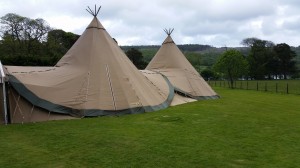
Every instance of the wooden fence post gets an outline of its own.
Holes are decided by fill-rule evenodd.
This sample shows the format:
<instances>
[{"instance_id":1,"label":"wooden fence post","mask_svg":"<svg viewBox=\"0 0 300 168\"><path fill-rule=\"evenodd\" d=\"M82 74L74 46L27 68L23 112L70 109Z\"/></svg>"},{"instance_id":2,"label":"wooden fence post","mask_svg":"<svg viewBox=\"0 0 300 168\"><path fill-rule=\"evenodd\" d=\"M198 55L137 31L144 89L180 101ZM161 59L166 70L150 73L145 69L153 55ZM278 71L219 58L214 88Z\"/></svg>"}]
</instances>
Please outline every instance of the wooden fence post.
<instances>
[{"instance_id":1,"label":"wooden fence post","mask_svg":"<svg viewBox=\"0 0 300 168\"><path fill-rule=\"evenodd\" d=\"M265 82L265 91L269 90L267 88L267 82Z\"/></svg>"}]
</instances>

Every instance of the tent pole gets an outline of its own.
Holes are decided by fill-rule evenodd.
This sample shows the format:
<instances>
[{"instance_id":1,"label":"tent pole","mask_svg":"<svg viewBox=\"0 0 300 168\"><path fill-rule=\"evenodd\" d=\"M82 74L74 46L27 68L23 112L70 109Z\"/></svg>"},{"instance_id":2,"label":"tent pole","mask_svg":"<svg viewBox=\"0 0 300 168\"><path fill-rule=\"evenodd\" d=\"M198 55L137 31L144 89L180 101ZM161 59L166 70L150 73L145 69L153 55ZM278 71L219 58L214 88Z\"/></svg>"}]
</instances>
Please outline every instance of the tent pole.
<instances>
[{"instance_id":1,"label":"tent pole","mask_svg":"<svg viewBox=\"0 0 300 168\"><path fill-rule=\"evenodd\" d=\"M3 84L2 88L3 90L3 99L4 113L5 125L9 124L8 123L7 110L6 95L5 79L5 75L1 61L0 62L0 69L1 77L1 81Z\"/></svg>"},{"instance_id":2,"label":"tent pole","mask_svg":"<svg viewBox=\"0 0 300 168\"><path fill-rule=\"evenodd\" d=\"M6 90L4 78L2 78L3 84L3 88L2 86L3 90L3 99L4 111L5 125L9 124L8 123L7 109L6 96Z\"/></svg>"}]
</instances>

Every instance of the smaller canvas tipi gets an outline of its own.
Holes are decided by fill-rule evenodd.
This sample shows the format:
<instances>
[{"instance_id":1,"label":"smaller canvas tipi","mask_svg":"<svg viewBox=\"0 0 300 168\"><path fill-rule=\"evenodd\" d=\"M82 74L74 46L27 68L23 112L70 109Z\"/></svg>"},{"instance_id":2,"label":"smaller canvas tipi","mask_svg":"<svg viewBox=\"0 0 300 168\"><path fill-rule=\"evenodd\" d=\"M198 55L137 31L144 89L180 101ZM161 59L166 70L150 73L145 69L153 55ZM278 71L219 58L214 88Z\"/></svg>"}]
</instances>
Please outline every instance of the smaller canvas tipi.
<instances>
[{"instance_id":1,"label":"smaller canvas tipi","mask_svg":"<svg viewBox=\"0 0 300 168\"><path fill-rule=\"evenodd\" d=\"M217 94L207 83L200 75L190 63L176 45L171 37L171 33L172 33L174 29L168 29L170 30L165 29L167 36L163 43L161 47L153 58L150 62L146 68L146 70L156 71L166 76L174 87L176 92L179 94L184 95L191 98L199 100L202 99L214 99L219 97Z\"/></svg>"}]
</instances>

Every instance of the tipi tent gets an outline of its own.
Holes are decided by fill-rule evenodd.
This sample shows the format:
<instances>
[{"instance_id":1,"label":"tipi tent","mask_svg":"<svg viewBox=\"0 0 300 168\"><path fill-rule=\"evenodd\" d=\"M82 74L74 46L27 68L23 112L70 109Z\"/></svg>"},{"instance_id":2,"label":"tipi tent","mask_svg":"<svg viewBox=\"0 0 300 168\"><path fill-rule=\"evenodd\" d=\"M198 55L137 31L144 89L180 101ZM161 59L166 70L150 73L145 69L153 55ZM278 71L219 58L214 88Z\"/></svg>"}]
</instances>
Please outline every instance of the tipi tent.
<instances>
[{"instance_id":1,"label":"tipi tent","mask_svg":"<svg viewBox=\"0 0 300 168\"><path fill-rule=\"evenodd\" d=\"M200 75L190 63L176 45L171 37L171 34L173 30L169 29L169 30L165 29L166 34L167 32L167 37L164 41L161 47L153 58L150 62L146 68L146 70L150 70L153 71L158 72L166 76L174 87L176 92L181 95L195 99L199 100L204 99L214 99L220 97L214 91Z\"/></svg>"},{"instance_id":2,"label":"tipi tent","mask_svg":"<svg viewBox=\"0 0 300 168\"><path fill-rule=\"evenodd\" d=\"M168 107L172 100L174 95L174 89L167 79L163 78L162 86L168 89L163 92L159 91L156 86L135 67L105 29L96 17L99 11L95 7L95 11L88 10L94 17L91 22L78 40L54 67L35 67L13 66L6 66L9 82L11 86L9 95L10 107L10 119L12 123L43 121L47 120L64 119L77 117L138 113L148 111L154 111Z\"/></svg>"}]
</instances>

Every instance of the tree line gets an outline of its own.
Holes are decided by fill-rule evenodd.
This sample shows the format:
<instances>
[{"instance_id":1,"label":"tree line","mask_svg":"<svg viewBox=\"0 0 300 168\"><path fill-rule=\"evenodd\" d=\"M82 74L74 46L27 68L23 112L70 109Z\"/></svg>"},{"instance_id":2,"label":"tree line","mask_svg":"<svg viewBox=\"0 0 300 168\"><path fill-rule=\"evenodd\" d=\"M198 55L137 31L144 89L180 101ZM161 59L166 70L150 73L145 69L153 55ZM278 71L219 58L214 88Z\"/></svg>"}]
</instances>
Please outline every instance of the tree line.
<instances>
[{"instance_id":1,"label":"tree line","mask_svg":"<svg viewBox=\"0 0 300 168\"><path fill-rule=\"evenodd\" d=\"M296 53L289 45L284 43L275 45L273 42L256 38L245 38L241 43L246 47L236 48L232 51L226 47L217 48L207 45L192 44L186 45L177 45L192 64L201 74L206 79L238 79L263 79L294 78L299 77L299 71L297 68L295 59ZM9 13L0 18L1 27L0 32L0 59L4 65L37 66L54 66L60 58L67 52L80 36L76 34L57 29L53 29L46 21L40 18L36 19L32 19L11 13ZM153 46L123 46L121 47L132 62L140 69L145 68L160 46L157 45Z\"/></svg>"},{"instance_id":2,"label":"tree line","mask_svg":"<svg viewBox=\"0 0 300 168\"><path fill-rule=\"evenodd\" d=\"M296 55L295 51L291 50L291 48L287 43L274 44L273 42L256 38L245 38L241 43L246 46L250 47L250 51L248 55L243 55L240 51L233 49L227 50L221 55L213 66L213 69L218 75L229 80L232 87L234 80L238 79L242 79L246 80L251 79L259 80L266 79L280 79L295 78L299 77L299 72L297 68L295 59ZM212 74L207 75L214 75L214 73L210 73Z\"/></svg>"},{"instance_id":3,"label":"tree line","mask_svg":"<svg viewBox=\"0 0 300 168\"><path fill-rule=\"evenodd\" d=\"M51 28L49 24L44 20L40 18L36 19L32 19L15 14L9 13L3 16L0 21L1 25L0 36L1 34L0 47L0 58L3 64L8 65L43 66L47 66L54 65L68 50L76 41L80 37L78 35L58 29Z\"/></svg>"}]
</instances>

